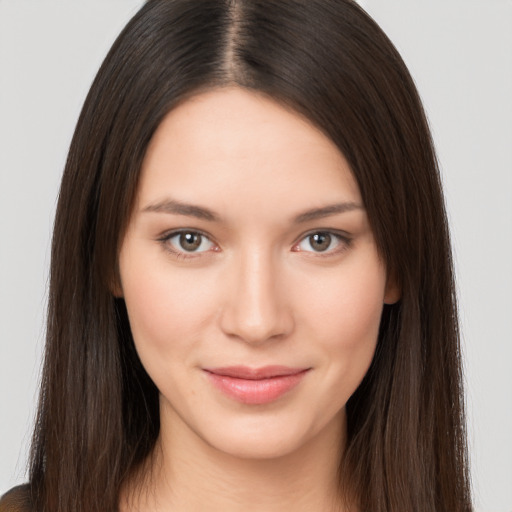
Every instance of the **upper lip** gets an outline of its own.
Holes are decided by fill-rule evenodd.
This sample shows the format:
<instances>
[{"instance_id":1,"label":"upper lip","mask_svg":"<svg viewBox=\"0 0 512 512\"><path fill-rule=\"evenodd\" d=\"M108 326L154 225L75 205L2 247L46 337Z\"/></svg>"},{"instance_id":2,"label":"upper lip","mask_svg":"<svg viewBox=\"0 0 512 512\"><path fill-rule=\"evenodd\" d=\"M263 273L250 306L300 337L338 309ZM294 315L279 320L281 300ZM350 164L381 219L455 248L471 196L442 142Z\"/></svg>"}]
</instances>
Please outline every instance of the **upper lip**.
<instances>
[{"instance_id":1,"label":"upper lip","mask_svg":"<svg viewBox=\"0 0 512 512\"><path fill-rule=\"evenodd\" d=\"M278 377L294 375L308 370L310 368L297 368L278 365L272 365L258 368L253 368L245 366L234 366L210 368L204 368L205 371L216 375L249 380L260 380L274 377Z\"/></svg>"}]
</instances>

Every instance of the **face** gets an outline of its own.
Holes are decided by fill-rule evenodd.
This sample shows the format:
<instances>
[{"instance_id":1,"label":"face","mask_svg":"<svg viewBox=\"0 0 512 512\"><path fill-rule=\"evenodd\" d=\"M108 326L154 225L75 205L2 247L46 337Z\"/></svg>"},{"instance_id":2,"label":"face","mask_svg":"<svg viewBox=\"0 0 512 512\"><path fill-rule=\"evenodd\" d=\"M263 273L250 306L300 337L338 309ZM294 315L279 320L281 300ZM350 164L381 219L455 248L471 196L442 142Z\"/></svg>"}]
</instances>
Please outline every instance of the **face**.
<instances>
[{"instance_id":1,"label":"face","mask_svg":"<svg viewBox=\"0 0 512 512\"><path fill-rule=\"evenodd\" d=\"M222 452L245 457L274 457L295 451L324 432L343 431L346 403L365 375L374 354L383 304L396 299L387 283L385 267L379 257L357 185L342 154L329 139L300 116L259 95L234 88L205 92L181 104L167 115L152 139L143 165L136 204L119 254L120 293L125 299L137 351L144 366L160 392L162 428L193 437Z\"/></svg>"}]
</instances>

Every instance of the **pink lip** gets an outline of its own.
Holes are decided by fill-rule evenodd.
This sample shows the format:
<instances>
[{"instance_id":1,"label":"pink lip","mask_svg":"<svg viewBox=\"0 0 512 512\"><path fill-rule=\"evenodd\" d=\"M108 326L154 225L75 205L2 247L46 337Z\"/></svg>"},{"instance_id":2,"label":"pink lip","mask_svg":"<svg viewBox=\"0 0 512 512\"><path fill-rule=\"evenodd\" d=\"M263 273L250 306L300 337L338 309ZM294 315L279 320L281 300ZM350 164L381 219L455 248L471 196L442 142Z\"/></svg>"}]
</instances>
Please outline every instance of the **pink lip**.
<instances>
[{"instance_id":1,"label":"pink lip","mask_svg":"<svg viewBox=\"0 0 512 512\"><path fill-rule=\"evenodd\" d=\"M265 404L276 400L297 386L310 368L293 368L282 366L270 366L259 368L251 368L243 366L235 366L220 368L204 369L212 384L229 397L245 404Z\"/></svg>"}]
</instances>

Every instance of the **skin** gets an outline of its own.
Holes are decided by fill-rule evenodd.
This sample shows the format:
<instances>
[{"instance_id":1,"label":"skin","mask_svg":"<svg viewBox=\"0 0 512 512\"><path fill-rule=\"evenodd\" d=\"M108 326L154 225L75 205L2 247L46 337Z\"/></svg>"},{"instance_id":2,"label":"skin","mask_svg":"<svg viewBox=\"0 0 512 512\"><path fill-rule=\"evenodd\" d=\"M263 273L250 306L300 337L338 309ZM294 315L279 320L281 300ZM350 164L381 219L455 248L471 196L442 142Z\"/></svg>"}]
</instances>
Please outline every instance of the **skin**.
<instances>
[{"instance_id":1,"label":"skin","mask_svg":"<svg viewBox=\"0 0 512 512\"><path fill-rule=\"evenodd\" d=\"M125 298L137 351L146 370L160 391L161 432L155 453L146 466L145 493L133 494L128 485L122 496L122 510L220 510L313 511L343 510L336 472L344 448L346 424L345 405L365 375L374 354L383 304L398 300L397 290L387 280L385 266L379 257L358 186L344 157L329 139L305 119L266 97L233 87L201 93L169 112L152 139L143 165L137 199L119 255L120 284L116 294ZM257 368L275 364L308 369L300 383L286 394L267 404L244 404L224 394L212 385L204 369L236 365ZM202 233L197 251L189 250L175 230ZM316 218L296 218L307 211L344 203L346 211L324 212ZM214 212L215 218L200 218L192 208L174 211L176 202L190 204ZM314 233L332 233L323 245L314 245Z\"/></svg>"}]
</instances>

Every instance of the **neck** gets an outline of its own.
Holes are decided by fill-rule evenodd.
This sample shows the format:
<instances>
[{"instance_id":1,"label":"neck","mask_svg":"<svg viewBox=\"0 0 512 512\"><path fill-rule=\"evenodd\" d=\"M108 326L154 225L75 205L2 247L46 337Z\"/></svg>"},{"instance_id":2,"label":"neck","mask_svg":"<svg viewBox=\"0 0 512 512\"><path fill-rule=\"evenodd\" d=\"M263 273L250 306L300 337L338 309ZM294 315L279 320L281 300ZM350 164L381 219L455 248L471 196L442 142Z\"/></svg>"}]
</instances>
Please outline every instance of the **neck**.
<instances>
[{"instance_id":1,"label":"neck","mask_svg":"<svg viewBox=\"0 0 512 512\"><path fill-rule=\"evenodd\" d=\"M342 504L338 471L339 463L344 447L345 418L343 414L299 449L279 457L258 459L239 457L220 451L206 443L193 432L178 422L168 425L163 421L161 427L161 433L153 454L142 471L144 477L138 479L139 486L127 486L128 490L122 493L122 512L141 510L149 512L203 510L228 512L243 510L264 510L268 512L288 512L291 508L295 512L338 512L355 510Z\"/></svg>"}]
</instances>

